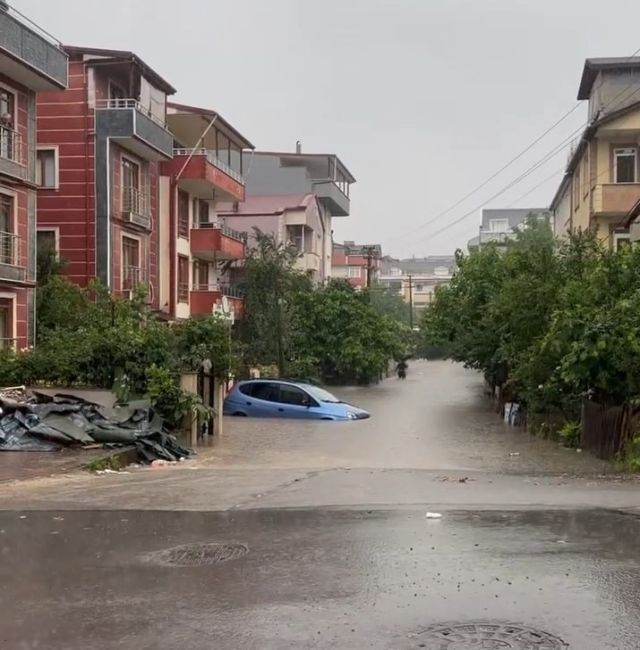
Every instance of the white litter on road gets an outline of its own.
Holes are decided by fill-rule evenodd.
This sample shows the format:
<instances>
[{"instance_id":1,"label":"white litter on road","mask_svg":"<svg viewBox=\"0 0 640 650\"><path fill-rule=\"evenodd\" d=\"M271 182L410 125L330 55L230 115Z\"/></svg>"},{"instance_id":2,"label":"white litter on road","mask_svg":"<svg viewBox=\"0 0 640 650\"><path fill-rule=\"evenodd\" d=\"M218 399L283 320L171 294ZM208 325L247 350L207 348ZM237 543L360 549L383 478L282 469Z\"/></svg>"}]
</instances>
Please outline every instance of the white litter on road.
<instances>
[{"instance_id":1,"label":"white litter on road","mask_svg":"<svg viewBox=\"0 0 640 650\"><path fill-rule=\"evenodd\" d=\"M441 513L429 512L426 513L426 518L429 519L439 519L442 517Z\"/></svg>"}]
</instances>

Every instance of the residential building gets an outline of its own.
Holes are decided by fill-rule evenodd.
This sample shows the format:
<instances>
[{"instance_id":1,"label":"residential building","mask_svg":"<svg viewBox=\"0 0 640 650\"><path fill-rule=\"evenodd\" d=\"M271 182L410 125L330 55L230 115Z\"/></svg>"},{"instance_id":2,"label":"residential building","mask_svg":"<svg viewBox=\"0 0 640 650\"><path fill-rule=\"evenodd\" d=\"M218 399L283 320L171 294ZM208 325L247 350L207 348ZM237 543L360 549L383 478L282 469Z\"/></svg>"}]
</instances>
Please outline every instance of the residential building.
<instances>
[{"instance_id":1,"label":"residential building","mask_svg":"<svg viewBox=\"0 0 640 650\"><path fill-rule=\"evenodd\" d=\"M353 241L345 241L344 244L333 243L332 268L331 276L335 278L345 278L356 288L366 287L368 280L372 283L376 281L380 273L382 252L380 244L368 245L357 244Z\"/></svg>"},{"instance_id":2,"label":"residential building","mask_svg":"<svg viewBox=\"0 0 640 650\"><path fill-rule=\"evenodd\" d=\"M37 148L36 117L36 97L42 92L65 89L68 83L68 58L59 42L6 3L0 4L0 348L15 345L21 348L32 345L35 339L36 227L37 186L51 178L51 160L42 156Z\"/></svg>"},{"instance_id":3,"label":"residential building","mask_svg":"<svg viewBox=\"0 0 640 650\"><path fill-rule=\"evenodd\" d=\"M454 256L429 256L424 258L395 259L388 257L383 258L378 283L398 292L406 302L412 305L415 313L419 313L433 301L435 293L435 286L450 284L457 267Z\"/></svg>"},{"instance_id":4,"label":"residential building","mask_svg":"<svg viewBox=\"0 0 640 650\"><path fill-rule=\"evenodd\" d=\"M38 238L55 240L61 258L66 259L68 277L83 287L95 277L112 289L115 295L128 297L141 283L148 288L150 302L155 309L159 304L158 284L159 266L158 220L159 163L173 158L173 136L166 125L166 101L176 90L133 52L126 51L64 46L69 59L69 89L43 93L38 96L38 157L43 176L38 198Z\"/></svg>"},{"instance_id":5,"label":"residential building","mask_svg":"<svg viewBox=\"0 0 640 650\"><path fill-rule=\"evenodd\" d=\"M640 57L623 58L586 59L578 93L578 100L588 100L590 122L580 138L572 147L565 173L551 204L556 235L561 236L579 229L596 230L609 245L617 247L629 242L630 236L627 216L640 199L640 172L638 162L638 152L640 144Z\"/></svg>"},{"instance_id":6,"label":"residential building","mask_svg":"<svg viewBox=\"0 0 640 650\"><path fill-rule=\"evenodd\" d=\"M295 152L257 152L245 156L246 168L247 196L276 196L283 197L287 195L304 196L310 194L314 197L320 222L321 248L321 263L319 267L320 279L325 280L331 277L332 242L332 219L350 215L350 187L356 180L336 154L302 153L301 145L298 141Z\"/></svg>"},{"instance_id":7,"label":"residential building","mask_svg":"<svg viewBox=\"0 0 640 650\"><path fill-rule=\"evenodd\" d=\"M277 242L292 244L300 255L296 263L299 270L304 271L317 284L329 277L325 255L326 221L323 217L323 209L317 196L311 193L306 194L296 194L261 196L248 196L244 203L237 203L220 211L219 219L227 227L247 234L249 247L255 243L254 233L256 228L264 233L273 235ZM238 268L232 270L232 278L238 278L241 272Z\"/></svg>"},{"instance_id":8,"label":"residential building","mask_svg":"<svg viewBox=\"0 0 640 650\"><path fill-rule=\"evenodd\" d=\"M197 314L209 314L222 308L224 301L233 319L242 317L243 301L236 288L232 286L230 271L233 263L245 258L246 234L233 229L217 216L220 204L240 206L245 199L244 160L243 151L254 148L251 142L215 111L169 102L166 119L174 139L173 160L161 163L159 249L163 265L158 279L161 310L172 318L184 318Z\"/></svg>"},{"instance_id":9,"label":"residential building","mask_svg":"<svg viewBox=\"0 0 640 650\"><path fill-rule=\"evenodd\" d=\"M527 219L533 216L547 220L551 220L551 215L548 209L542 208L508 208L506 209L486 209L482 211L482 219L478 236L471 239L467 246L470 251L481 247L489 243L500 246L504 246L510 241L516 240L517 232L525 227Z\"/></svg>"}]
</instances>

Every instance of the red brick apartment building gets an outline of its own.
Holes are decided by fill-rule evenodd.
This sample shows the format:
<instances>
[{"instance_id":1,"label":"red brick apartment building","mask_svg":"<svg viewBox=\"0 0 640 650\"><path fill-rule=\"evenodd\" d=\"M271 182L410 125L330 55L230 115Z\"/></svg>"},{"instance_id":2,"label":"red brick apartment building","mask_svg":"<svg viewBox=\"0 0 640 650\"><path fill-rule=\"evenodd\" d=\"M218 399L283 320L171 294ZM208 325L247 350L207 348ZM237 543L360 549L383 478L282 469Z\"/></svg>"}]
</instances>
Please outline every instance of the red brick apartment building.
<instances>
[{"instance_id":1,"label":"red brick apartment building","mask_svg":"<svg viewBox=\"0 0 640 650\"><path fill-rule=\"evenodd\" d=\"M69 89L43 93L38 96L38 152L43 174L38 200L38 239L54 241L61 257L67 261L67 273L71 280L83 286L96 277L110 287L115 295L126 297L140 284L147 285L151 304L159 308L159 208L159 163L173 158L173 136L166 125L167 96L174 94L175 89L132 52L65 46L64 50L69 58Z\"/></svg>"},{"instance_id":2,"label":"red brick apartment building","mask_svg":"<svg viewBox=\"0 0 640 650\"><path fill-rule=\"evenodd\" d=\"M382 253L380 245L363 245L357 244L353 241L345 241L344 244L333 243L332 268L332 277L348 279L355 288L362 288L366 286L369 273L373 274L370 281L374 282L380 272Z\"/></svg>"},{"instance_id":3,"label":"red brick apartment building","mask_svg":"<svg viewBox=\"0 0 640 650\"><path fill-rule=\"evenodd\" d=\"M36 227L37 186L42 180L43 162L36 144L36 96L45 91L61 90L66 88L68 80L68 59L59 42L6 3L0 3L0 129L0 347L15 346L20 348L33 344L35 335Z\"/></svg>"}]
</instances>

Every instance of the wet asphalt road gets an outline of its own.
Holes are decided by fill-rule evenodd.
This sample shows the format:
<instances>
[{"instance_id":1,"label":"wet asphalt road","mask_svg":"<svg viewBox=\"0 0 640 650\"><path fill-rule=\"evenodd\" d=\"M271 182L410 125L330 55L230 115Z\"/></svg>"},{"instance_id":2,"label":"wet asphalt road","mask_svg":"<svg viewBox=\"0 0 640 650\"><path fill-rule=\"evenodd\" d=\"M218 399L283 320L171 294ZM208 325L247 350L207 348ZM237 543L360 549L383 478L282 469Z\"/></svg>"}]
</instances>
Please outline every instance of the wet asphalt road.
<instances>
[{"instance_id":1,"label":"wet asphalt road","mask_svg":"<svg viewBox=\"0 0 640 650\"><path fill-rule=\"evenodd\" d=\"M636 482L602 475L603 465L586 454L577 454L503 426L490 411L477 376L446 363L413 364L407 382L388 381L370 390L346 389L342 395L373 412L372 420L345 424L274 422L240 419L229 422L223 442L202 452L198 461L175 468L96 477L80 475L1 486L0 497L0 642L3 647L19 650L203 649L215 650L314 648L401 650L424 647L431 650L514 649L554 650L549 637L517 631L514 624L545 630L578 650L637 650L640 644L640 519L635 514L640 495ZM458 628L432 639L424 629L446 622L495 624L465 636ZM186 544L244 544L214 549L168 551ZM220 557L219 552L247 553L225 562L190 564ZM442 513L441 519L425 519L428 510Z\"/></svg>"}]
</instances>

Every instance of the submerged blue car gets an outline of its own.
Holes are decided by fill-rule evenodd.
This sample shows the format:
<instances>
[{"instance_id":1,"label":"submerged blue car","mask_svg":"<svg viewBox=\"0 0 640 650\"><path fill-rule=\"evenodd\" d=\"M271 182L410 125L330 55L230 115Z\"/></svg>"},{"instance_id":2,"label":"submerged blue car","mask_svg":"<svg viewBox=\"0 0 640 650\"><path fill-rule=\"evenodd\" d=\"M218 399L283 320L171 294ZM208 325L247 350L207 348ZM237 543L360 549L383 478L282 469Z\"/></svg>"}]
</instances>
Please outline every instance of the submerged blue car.
<instances>
[{"instance_id":1,"label":"submerged blue car","mask_svg":"<svg viewBox=\"0 0 640 650\"><path fill-rule=\"evenodd\" d=\"M236 383L226 397L224 404L224 415L237 416L272 418L287 418L329 420L359 420L369 418L369 413L342 401L324 389L309 384L279 379L254 379Z\"/></svg>"}]
</instances>

